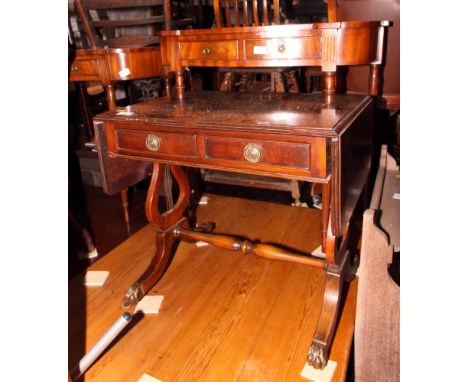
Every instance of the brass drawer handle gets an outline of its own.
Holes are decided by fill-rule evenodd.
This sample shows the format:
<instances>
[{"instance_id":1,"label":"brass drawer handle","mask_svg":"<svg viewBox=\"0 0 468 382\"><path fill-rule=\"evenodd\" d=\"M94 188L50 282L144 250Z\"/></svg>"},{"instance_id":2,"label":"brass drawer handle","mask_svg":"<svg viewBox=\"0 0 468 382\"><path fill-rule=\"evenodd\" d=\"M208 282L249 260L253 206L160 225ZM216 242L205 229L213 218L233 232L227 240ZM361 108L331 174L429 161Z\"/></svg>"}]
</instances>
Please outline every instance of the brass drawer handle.
<instances>
[{"instance_id":1,"label":"brass drawer handle","mask_svg":"<svg viewBox=\"0 0 468 382\"><path fill-rule=\"evenodd\" d=\"M145 144L146 142L146 147L151 151L158 151L160 148L161 143L161 139L157 136L153 134L149 134L146 138Z\"/></svg>"},{"instance_id":2,"label":"brass drawer handle","mask_svg":"<svg viewBox=\"0 0 468 382\"><path fill-rule=\"evenodd\" d=\"M204 47L206 48L203 48L202 52L205 54L209 54L211 51L209 47Z\"/></svg>"},{"instance_id":3,"label":"brass drawer handle","mask_svg":"<svg viewBox=\"0 0 468 382\"><path fill-rule=\"evenodd\" d=\"M78 69L78 66L76 65L75 65L71 68L75 71L79 70Z\"/></svg>"},{"instance_id":4,"label":"brass drawer handle","mask_svg":"<svg viewBox=\"0 0 468 382\"><path fill-rule=\"evenodd\" d=\"M244 148L244 155L245 159L252 163L257 163L262 159L263 153L262 148L261 146L257 144L253 144L249 143Z\"/></svg>"},{"instance_id":5,"label":"brass drawer handle","mask_svg":"<svg viewBox=\"0 0 468 382\"><path fill-rule=\"evenodd\" d=\"M278 51L281 53L285 52L286 48L285 49L285 44L284 40L279 40L278 43Z\"/></svg>"}]
</instances>

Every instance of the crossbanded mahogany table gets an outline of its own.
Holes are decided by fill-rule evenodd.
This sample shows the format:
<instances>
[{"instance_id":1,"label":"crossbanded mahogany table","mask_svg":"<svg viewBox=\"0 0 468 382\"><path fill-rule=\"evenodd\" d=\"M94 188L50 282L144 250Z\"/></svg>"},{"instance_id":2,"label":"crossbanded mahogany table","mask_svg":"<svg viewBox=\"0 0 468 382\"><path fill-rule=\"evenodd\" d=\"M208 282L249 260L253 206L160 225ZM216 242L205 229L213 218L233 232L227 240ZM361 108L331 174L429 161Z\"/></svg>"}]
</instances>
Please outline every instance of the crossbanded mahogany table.
<instances>
[{"instance_id":1,"label":"crossbanded mahogany table","mask_svg":"<svg viewBox=\"0 0 468 382\"><path fill-rule=\"evenodd\" d=\"M147 219L156 226L156 248L154 257L145 272L130 288L122 304L127 308L137 303L161 276L168 262L170 248L178 240L201 241L223 248L272 259L294 262L323 269L326 274L325 289L320 317L307 357L309 364L322 369L327 362L338 316L343 281L352 279L354 272L354 254L347 249L350 222L361 193L366 183L370 168L373 121L373 96L378 93L383 52L384 32L389 23L378 21L211 29L161 32L162 62L167 71L176 73L175 93L168 89L166 97L129 106L122 112L111 111L98 115L94 122L101 157L153 161L153 173L146 204ZM184 214L189 204L190 189L188 179L181 166L205 168L323 183L322 245L327 257L323 260L271 245L209 232L190 223ZM230 67L321 66L325 73L325 92L309 94L291 93L281 94L206 92L187 92L183 80L183 71L188 65ZM371 66L369 89L370 96L335 94L335 74L337 65L353 65L366 64ZM163 178L163 164L167 164L178 185L179 197L173 208L163 213L158 210L158 198Z\"/></svg>"}]
</instances>

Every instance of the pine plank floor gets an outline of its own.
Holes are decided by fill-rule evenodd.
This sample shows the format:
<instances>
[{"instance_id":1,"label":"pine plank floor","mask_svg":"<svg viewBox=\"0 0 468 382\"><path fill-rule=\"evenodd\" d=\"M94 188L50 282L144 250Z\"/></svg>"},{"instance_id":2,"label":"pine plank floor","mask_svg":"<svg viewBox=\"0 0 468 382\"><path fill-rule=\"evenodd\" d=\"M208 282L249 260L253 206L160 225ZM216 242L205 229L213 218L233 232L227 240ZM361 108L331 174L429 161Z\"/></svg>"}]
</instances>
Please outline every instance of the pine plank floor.
<instances>
[{"instance_id":1,"label":"pine plank floor","mask_svg":"<svg viewBox=\"0 0 468 382\"><path fill-rule=\"evenodd\" d=\"M306 353L318 320L323 296L324 271L302 265L263 259L211 247L197 247L192 244L180 243L169 268L150 294L163 294L165 299L158 315L147 315L133 321L126 332L116 341L86 373L81 382L136 382L144 372L166 382L185 381L308 381L299 375L305 363ZM151 258L154 247L154 227L147 225L90 267L89 270L109 270L110 275L103 287L80 287L80 275L69 283L69 368L73 366L115 320L121 313L120 302L128 287L138 278ZM265 242L278 244L309 253L320 244L320 211L217 195L210 195L209 205L197 207L197 222L213 221L217 223L216 232L238 235ZM344 381L352 342L357 281L350 283L330 358L339 363L333 381Z\"/></svg>"}]
</instances>

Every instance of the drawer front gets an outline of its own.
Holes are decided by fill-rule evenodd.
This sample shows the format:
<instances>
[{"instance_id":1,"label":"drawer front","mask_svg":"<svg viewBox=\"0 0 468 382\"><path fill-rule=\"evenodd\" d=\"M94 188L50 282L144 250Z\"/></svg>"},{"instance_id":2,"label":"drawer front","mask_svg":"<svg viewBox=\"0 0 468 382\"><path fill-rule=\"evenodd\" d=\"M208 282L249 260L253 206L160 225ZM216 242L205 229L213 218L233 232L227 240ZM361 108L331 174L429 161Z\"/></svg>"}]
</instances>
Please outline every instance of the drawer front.
<instances>
[{"instance_id":1,"label":"drawer front","mask_svg":"<svg viewBox=\"0 0 468 382\"><path fill-rule=\"evenodd\" d=\"M83 60L77 59L72 62L70 70L70 78L73 82L73 80L84 80L88 79L93 80L97 80L100 78L99 61L94 59L87 59Z\"/></svg>"},{"instance_id":2,"label":"drawer front","mask_svg":"<svg viewBox=\"0 0 468 382\"><path fill-rule=\"evenodd\" d=\"M223 41L202 41L180 42L179 45L180 59L185 60L238 60L238 40L225 40Z\"/></svg>"},{"instance_id":3,"label":"drawer front","mask_svg":"<svg viewBox=\"0 0 468 382\"><path fill-rule=\"evenodd\" d=\"M158 132L145 132L133 130L115 129L115 140L117 153L122 154L129 154L146 157L191 157L193 158L197 156L196 145L196 136L191 134L182 134Z\"/></svg>"},{"instance_id":4,"label":"drawer front","mask_svg":"<svg viewBox=\"0 0 468 382\"><path fill-rule=\"evenodd\" d=\"M245 139L214 137L205 137L205 159L226 160L245 164L270 165L305 170L309 170L310 145L306 143L281 143L266 141Z\"/></svg>"},{"instance_id":5,"label":"drawer front","mask_svg":"<svg viewBox=\"0 0 468 382\"><path fill-rule=\"evenodd\" d=\"M108 60L109 74L111 79L116 81L138 79L163 75L164 71L162 66L161 51L160 46L156 47L151 47L120 50L110 50L108 53Z\"/></svg>"},{"instance_id":6,"label":"drawer front","mask_svg":"<svg viewBox=\"0 0 468 382\"><path fill-rule=\"evenodd\" d=\"M308 37L304 38L279 38L265 39L245 40L245 53L246 59L253 59L257 60L268 59L312 59L321 57L321 37Z\"/></svg>"}]
</instances>

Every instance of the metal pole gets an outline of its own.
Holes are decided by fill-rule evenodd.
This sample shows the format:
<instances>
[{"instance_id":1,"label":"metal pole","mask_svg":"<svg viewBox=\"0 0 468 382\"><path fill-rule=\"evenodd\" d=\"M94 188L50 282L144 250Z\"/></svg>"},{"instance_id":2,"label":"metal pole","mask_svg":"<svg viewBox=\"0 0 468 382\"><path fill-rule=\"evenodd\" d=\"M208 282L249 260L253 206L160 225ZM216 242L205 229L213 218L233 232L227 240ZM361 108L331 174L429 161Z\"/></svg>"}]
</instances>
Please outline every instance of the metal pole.
<instances>
[{"instance_id":1,"label":"metal pole","mask_svg":"<svg viewBox=\"0 0 468 382\"><path fill-rule=\"evenodd\" d=\"M73 369L71 373L71 377L73 381L77 380L94 362L104 351L110 344L122 331L128 324L132 320L132 316L129 312L124 312L104 334L96 343L90 350L90 351L83 356L79 362Z\"/></svg>"}]
</instances>

